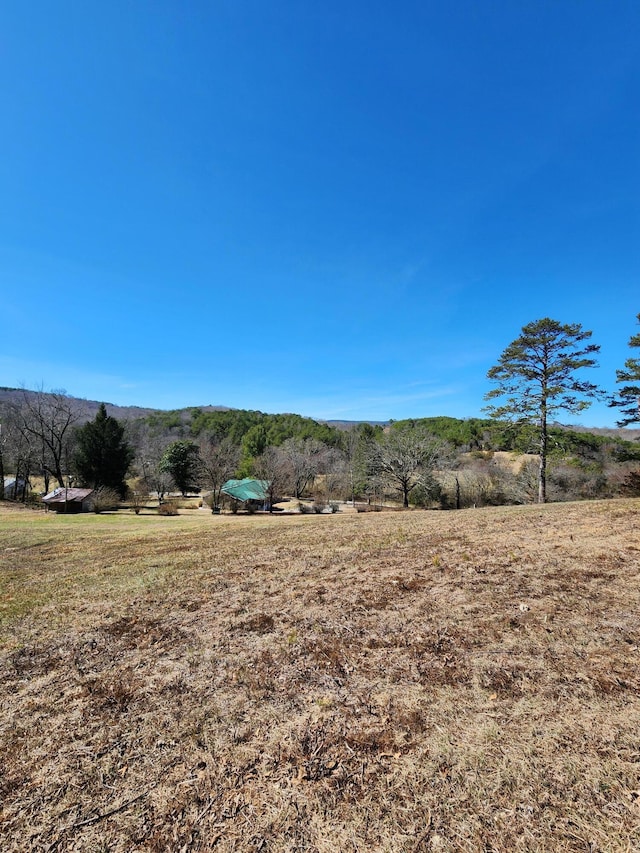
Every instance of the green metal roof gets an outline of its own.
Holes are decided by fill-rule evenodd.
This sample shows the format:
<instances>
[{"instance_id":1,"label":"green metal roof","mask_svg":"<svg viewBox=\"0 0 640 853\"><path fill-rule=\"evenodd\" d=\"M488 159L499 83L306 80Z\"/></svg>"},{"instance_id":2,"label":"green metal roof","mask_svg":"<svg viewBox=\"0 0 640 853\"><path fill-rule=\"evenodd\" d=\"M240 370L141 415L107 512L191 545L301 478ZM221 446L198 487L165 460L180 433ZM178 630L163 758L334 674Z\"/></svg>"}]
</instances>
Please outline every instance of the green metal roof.
<instances>
[{"instance_id":1,"label":"green metal roof","mask_svg":"<svg viewBox=\"0 0 640 853\"><path fill-rule=\"evenodd\" d=\"M250 500L263 501L267 501L267 492L269 485L269 481L249 478L240 479L233 479L226 481L222 488L222 492L242 502Z\"/></svg>"}]
</instances>

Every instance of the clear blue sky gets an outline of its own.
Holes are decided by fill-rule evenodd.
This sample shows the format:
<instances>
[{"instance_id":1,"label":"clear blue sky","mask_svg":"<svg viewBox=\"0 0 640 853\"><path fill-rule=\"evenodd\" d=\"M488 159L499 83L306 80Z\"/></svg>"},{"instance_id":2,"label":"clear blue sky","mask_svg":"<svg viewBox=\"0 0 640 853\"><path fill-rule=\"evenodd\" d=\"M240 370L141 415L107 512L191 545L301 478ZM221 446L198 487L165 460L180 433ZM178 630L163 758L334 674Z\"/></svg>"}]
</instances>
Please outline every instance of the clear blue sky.
<instances>
[{"instance_id":1,"label":"clear blue sky","mask_svg":"<svg viewBox=\"0 0 640 853\"><path fill-rule=\"evenodd\" d=\"M590 378L612 390L640 309L640 4L635 0L521 0L457 2L296 2L95 0L4 2L0 8L0 284L1 292L0 385L65 389L78 397L164 408L210 403L325 418L368 419L481 414L487 370L524 324L544 316L584 325L602 347L600 367ZM595 427L614 423L615 412L595 405L581 420Z\"/></svg>"}]
</instances>

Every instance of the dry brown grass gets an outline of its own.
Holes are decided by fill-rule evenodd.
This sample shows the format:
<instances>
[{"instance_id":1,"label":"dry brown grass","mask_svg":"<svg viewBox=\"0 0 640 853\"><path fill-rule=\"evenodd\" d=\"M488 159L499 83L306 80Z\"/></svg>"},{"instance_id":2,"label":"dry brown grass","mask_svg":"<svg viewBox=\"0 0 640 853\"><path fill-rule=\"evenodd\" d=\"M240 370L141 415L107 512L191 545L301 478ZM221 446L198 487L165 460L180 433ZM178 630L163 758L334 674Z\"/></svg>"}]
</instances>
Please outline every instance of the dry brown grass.
<instances>
[{"instance_id":1,"label":"dry brown grass","mask_svg":"<svg viewBox=\"0 0 640 853\"><path fill-rule=\"evenodd\" d=\"M314 851L407 851L628 851L640 849L640 557L638 500L484 510L277 517L225 517L203 512L170 518L131 515L62 517L0 508L0 837L2 851Z\"/></svg>"}]
</instances>

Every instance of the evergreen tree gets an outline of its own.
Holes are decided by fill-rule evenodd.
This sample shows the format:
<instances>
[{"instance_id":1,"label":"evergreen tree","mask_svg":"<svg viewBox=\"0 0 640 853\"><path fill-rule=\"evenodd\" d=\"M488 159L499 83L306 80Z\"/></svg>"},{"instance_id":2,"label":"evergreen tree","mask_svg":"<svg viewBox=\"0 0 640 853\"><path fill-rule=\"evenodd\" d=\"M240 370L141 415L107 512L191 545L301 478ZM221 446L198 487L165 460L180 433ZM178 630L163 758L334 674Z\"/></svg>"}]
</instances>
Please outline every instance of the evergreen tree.
<instances>
[{"instance_id":1,"label":"evergreen tree","mask_svg":"<svg viewBox=\"0 0 640 853\"><path fill-rule=\"evenodd\" d=\"M77 446L74 457L75 469L81 481L92 488L105 487L116 490L122 499L126 490L125 478L134 453L124 437L124 427L113 417L107 415L105 404L101 404L95 419L77 430Z\"/></svg>"},{"instance_id":2,"label":"evergreen tree","mask_svg":"<svg viewBox=\"0 0 640 853\"><path fill-rule=\"evenodd\" d=\"M176 486L184 496L190 490L199 490L199 482L201 471L201 461L198 446L191 441L185 440L178 440L169 445L164 452L160 464L160 470L168 472Z\"/></svg>"},{"instance_id":3,"label":"evergreen tree","mask_svg":"<svg viewBox=\"0 0 640 853\"><path fill-rule=\"evenodd\" d=\"M578 369L597 366L592 356L600 350L599 346L592 344L582 345L593 333L583 330L580 324L561 324L549 318L544 318L522 327L522 334L505 349L496 365L488 371L488 378L498 383L498 387L487 393L484 399L507 398L503 404L485 407L494 418L508 417L535 424L539 446L538 503L546 502L546 479L549 429L548 424L554 414L561 410L574 414L586 409L591 403L584 397L598 397L602 395L595 384L578 380L574 375Z\"/></svg>"},{"instance_id":4,"label":"evergreen tree","mask_svg":"<svg viewBox=\"0 0 640 853\"><path fill-rule=\"evenodd\" d=\"M633 423L640 422L640 358L628 358L625 363L625 370L617 370L617 383L626 383L618 390L619 398L612 401L612 405L620 407L623 416L617 423L621 428ZM640 333L630 337L629 346L633 348L640 348ZM640 313L636 316L640 323Z\"/></svg>"}]
</instances>

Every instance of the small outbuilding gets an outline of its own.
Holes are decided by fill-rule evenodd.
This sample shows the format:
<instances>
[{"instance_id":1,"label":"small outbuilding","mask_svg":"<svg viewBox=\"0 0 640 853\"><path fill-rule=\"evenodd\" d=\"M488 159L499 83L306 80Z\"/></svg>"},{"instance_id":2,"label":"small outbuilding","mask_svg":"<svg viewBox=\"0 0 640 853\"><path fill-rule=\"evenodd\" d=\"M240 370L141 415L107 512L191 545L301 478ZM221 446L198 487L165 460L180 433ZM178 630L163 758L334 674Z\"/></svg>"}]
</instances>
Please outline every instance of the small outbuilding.
<instances>
[{"instance_id":1,"label":"small outbuilding","mask_svg":"<svg viewBox=\"0 0 640 853\"><path fill-rule=\"evenodd\" d=\"M89 512L93 510L94 504L93 497L95 493L93 489L85 488L56 488L55 490L44 497L43 500L47 508L60 513L74 513Z\"/></svg>"},{"instance_id":2,"label":"small outbuilding","mask_svg":"<svg viewBox=\"0 0 640 853\"><path fill-rule=\"evenodd\" d=\"M222 493L242 503L246 503L251 502L265 505L268 500L269 481L249 478L242 479L232 479L225 482L221 489Z\"/></svg>"},{"instance_id":3,"label":"small outbuilding","mask_svg":"<svg viewBox=\"0 0 640 853\"><path fill-rule=\"evenodd\" d=\"M3 496L5 500L24 500L30 492L30 484L28 479L26 480L22 477L5 477L4 481Z\"/></svg>"}]
</instances>

